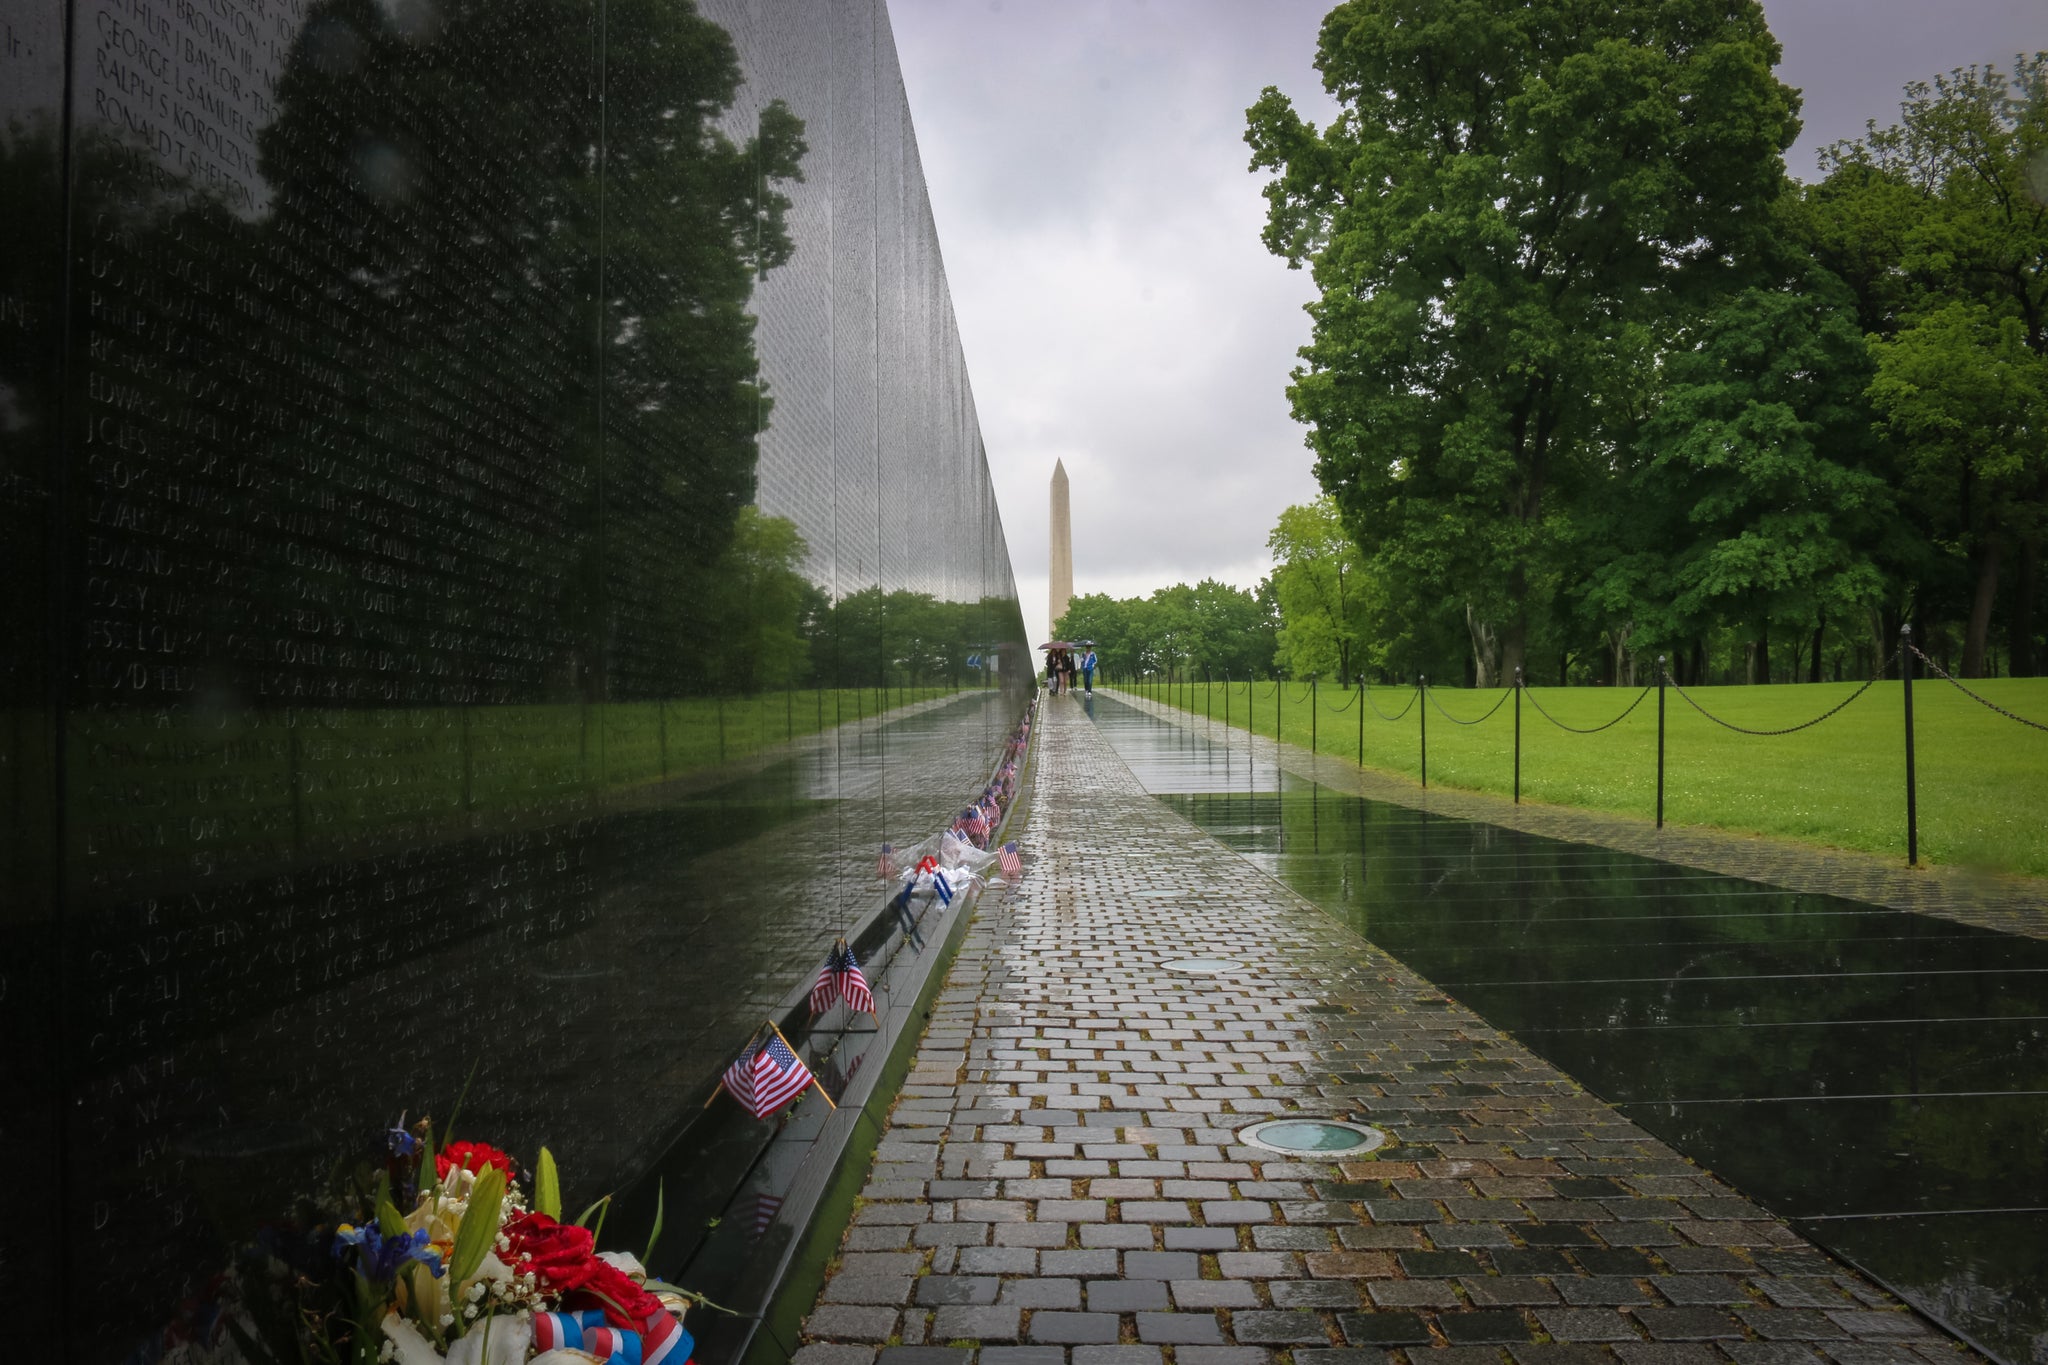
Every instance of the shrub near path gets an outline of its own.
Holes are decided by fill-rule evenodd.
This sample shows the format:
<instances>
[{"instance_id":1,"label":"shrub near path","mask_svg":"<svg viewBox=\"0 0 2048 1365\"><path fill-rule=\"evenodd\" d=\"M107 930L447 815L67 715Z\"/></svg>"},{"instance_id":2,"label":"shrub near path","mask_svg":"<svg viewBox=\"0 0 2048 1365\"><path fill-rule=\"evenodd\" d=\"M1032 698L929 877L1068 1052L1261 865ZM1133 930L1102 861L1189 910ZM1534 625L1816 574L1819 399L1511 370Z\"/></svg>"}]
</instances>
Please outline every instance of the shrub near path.
<instances>
[{"instance_id":1,"label":"shrub near path","mask_svg":"<svg viewBox=\"0 0 2048 1365\"><path fill-rule=\"evenodd\" d=\"M1666 688L1666 820L1904 858L1905 810L1902 685L1880 681L1834 717L1794 734L1762 737L1734 733L1705 719L1672 688ZM2048 876L2048 734L1989 711L1938 677L1914 682L1920 856L1921 861ZM1642 689L1534 687L1522 704L1522 797L1534 801L1651 818L1655 811L1657 716L1654 688L1625 720L1595 734L1571 734L1545 718L1534 703L1567 726L1590 727L1611 721ZM1487 715L1503 691L1432 688L1428 730L1429 783L1504 795L1513 792L1513 699L1478 725L1451 724ZM1690 695L1717 717L1751 729L1778 729L1808 721L1851 696L1861 683L1688 688ZM1369 706L1364 711L1365 767L1414 778L1420 773L1417 709L1390 723ZM1357 756L1359 693L1319 686L1314 731L1320 753ZM1971 689L2020 716L2048 725L2048 678L1971 680ZM1224 684L1139 685L1131 690L1221 720L1225 713ZM1311 694L1307 684L1281 683L1279 724L1285 741L1306 746L1311 737ZM1275 734L1274 683L1253 683L1250 714L1258 734ZM1367 700L1397 715L1415 695L1412 686L1373 687ZM1231 685L1228 719L1239 728L1247 723L1246 684Z\"/></svg>"}]
</instances>

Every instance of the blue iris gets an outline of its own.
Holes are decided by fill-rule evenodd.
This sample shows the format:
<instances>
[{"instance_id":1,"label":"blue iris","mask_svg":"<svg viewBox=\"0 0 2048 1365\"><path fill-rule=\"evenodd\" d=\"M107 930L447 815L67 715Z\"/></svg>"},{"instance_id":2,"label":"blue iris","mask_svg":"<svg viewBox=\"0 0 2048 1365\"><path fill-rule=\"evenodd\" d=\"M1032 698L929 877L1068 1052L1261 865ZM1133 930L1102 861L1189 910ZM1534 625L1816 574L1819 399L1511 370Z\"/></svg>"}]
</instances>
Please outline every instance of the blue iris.
<instances>
[{"instance_id":1,"label":"blue iris","mask_svg":"<svg viewBox=\"0 0 2048 1365\"><path fill-rule=\"evenodd\" d=\"M400 1158L412 1156L419 1151L420 1142L417 1136L401 1126L386 1130L387 1146L390 1156Z\"/></svg>"},{"instance_id":2,"label":"blue iris","mask_svg":"<svg viewBox=\"0 0 2048 1365\"><path fill-rule=\"evenodd\" d=\"M445 1272L439 1253L431 1249L427 1231L422 1229L386 1238L374 1224L357 1227L342 1225L337 1231L333 1247L336 1258L346 1256L348 1247L356 1248L358 1271L368 1279L379 1282L392 1280L403 1265L415 1261L426 1265L433 1276L440 1277Z\"/></svg>"}]
</instances>

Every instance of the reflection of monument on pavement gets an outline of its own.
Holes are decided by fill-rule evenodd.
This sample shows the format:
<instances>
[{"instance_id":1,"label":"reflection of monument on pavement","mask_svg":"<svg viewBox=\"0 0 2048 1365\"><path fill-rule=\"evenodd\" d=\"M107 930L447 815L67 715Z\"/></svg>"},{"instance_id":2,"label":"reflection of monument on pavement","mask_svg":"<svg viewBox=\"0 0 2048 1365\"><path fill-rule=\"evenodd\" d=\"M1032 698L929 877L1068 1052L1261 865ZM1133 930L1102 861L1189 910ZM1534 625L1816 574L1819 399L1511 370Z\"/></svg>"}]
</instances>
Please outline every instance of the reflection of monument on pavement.
<instances>
[{"instance_id":1,"label":"reflection of monument on pavement","mask_svg":"<svg viewBox=\"0 0 2048 1365\"><path fill-rule=\"evenodd\" d=\"M1060 620L1067 612L1073 593L1073 562L1068 480L1062 462L1057 460L1051 482L1049 576L1050 580L1048 632L1056 632Z\"/></svg>"}]
</instances>

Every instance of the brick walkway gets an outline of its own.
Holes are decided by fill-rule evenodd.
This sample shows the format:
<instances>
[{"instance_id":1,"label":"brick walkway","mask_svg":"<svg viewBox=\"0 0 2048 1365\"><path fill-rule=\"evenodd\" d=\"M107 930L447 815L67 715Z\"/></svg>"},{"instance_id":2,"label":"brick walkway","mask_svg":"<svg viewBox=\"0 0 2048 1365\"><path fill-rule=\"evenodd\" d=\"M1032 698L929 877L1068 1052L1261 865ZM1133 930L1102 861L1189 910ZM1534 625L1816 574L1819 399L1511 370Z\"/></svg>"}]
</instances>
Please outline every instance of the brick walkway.
<instances>
[{"instance_id":1,"label":"brick walkway","mask_svg":"<svg viewBox=\"0 0 2048 1365\"><path fill-rule=\"evenodd\" d=\"M1524 1050L1149 797L1076 707L1043 707L1022 887L1008 902L985 904L940 999L796 1363L822 1365L1391 1365L1674 1365L1963 1365L1975 1358ZM1398 1140L1376 1160L1332 1165L1277 1160L1235 1142L1235 1128L1295 1112L1370 1120ZM1238 958L1243 969L1213 979L1170 973L1162 964L1190 954Z\"/></svg>"},{"instance_id":2,"label":"brick walkway","mask_svg":"<svg viewBox=\"0 0 2048 1365\"><path fill-rule=\"evenodd\" d=\"M2003 932L2048 939L2048 880L1953 866L1908 868L1903 859L1737 834L1702 826L1656 828L1653 820L1533 802L1517 805L1507 798L1483 793L1420 786L1405 778L1362 769L1349 759L1287 743L1280 746L1280 763L1286 770L1340 792L1567 841L1595 845L1811 894L1840 896L1876 906L1922 913ZM1274 762L1274 741L1127 692L1105 690L1106 695L1253 756L1254 763L1269 767Z\"/></svg>"}]
</instances>

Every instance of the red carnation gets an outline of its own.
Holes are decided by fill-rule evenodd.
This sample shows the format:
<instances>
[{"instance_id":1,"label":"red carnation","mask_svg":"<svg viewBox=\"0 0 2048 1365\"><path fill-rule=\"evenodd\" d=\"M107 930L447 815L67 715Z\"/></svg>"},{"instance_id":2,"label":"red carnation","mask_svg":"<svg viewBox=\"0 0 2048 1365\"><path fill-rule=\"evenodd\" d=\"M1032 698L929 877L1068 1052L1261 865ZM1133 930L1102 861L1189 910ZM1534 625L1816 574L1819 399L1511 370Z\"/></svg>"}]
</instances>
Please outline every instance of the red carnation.
<instances>
[{"instance_id":1,"label":"red carnation","mask_svg":"<svg viewBox=\"0 0 2048 1365\"><path fill-rule=\"evenodd\" d=\"M452 1143L437 1153L435 1159L437 1175L445 1180L451 1171L457 1169L479 1174L486 1166L496 1166L509 1180L513 1174L513 1160L508 1154L487 1144L462 1141Z\"/></svg>"},{"instance_id":2,"label":"red carnation","mask_svg":"<svg viewBox=\"0 0 2048 1365\"><path fill-rule=\"evenodd\" d=\"M510 1244L510 1259L516 1271L533 1273L552 1293L575 1297L575 1306L603 1311L613 1327L642 1330L652 1314L666 1312L659 1300L622 1271L595 1256L592 1233L583 1227L562 1224L546 1214L526 1213L507 1219L502 1229Z\"/></svg>"}]
</instances>

